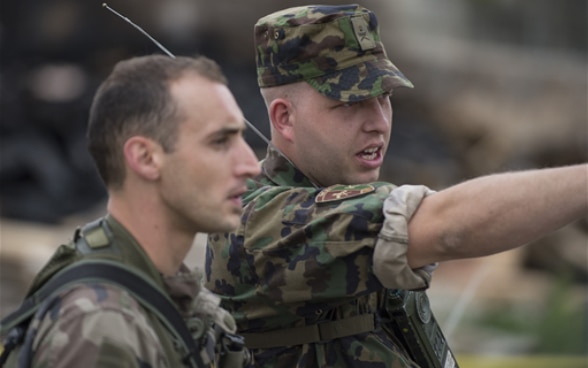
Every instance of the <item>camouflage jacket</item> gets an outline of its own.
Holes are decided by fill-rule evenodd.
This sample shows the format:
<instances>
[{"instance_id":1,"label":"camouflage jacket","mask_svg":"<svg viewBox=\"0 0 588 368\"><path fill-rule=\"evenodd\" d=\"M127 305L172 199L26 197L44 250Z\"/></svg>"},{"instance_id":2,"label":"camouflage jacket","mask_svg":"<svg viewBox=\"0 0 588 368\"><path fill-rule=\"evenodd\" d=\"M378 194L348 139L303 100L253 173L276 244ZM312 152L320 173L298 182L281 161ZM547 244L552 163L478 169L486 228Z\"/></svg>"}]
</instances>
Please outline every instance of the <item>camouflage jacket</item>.
<instances>
[{"instance_id":1,"label":"camouflage jacket","mask_svg":"<svg viewBox=\"0 0 588 368\"><path fill-rule=\"evenodd\" d=\"M34 316L28 328L23 346L10 355L7 368L26 361L32 367L54 368L59 367L153 367L172 368L184 366L182 361L184 353L178 350L176 341L157 317L134 298L129 291L110 283L97 281L81 284L66 288L41 306ZM79 260L106 259L123 263L130 268L140 272L154 283L169 296L186 322L201 352L200 357L205 367L217 367L219 358L217 341L222 331L235 332L234 319L224 310L220 308L218 298L201 286L201 274L196 271L190 271L184 264L176 276L170 277L161 275L145 252L123 226L109 215L102 220L106 223L112 238L111 242L94 247L86 235L89 250L74 241L60 247L49 262L37 276L28 294L31 294L60 269Z\"/></svg>"},{"instance_id":2,"label":"camouflage jacket","mask_svg":"<svg viewBox=\"0 0 588 368\"><path fill-rule=\"evenodd\" d=\"M395 276L409 269L402 252L379 252L390 261L383 269L388 275L375 275L374 270L374 250L384 223L383 204L399 188L389 183L379 182L368 184L317 188L270 145L267 156L262 162L262 175L249 182L249 191L244 197L244 210L241 225L234 234L210 234L206 255L205 275L207 288L221 296L223 306L234 315L239 330L253 354L256 367L415 367L395 339L382 328L379 310L382 306L385 287L381 280L396 280L386 287L408 288L414 286ZM389 222L386 227L393 233L406 232L407 217L399 227ZM379 246L383 249L406 249L407 241L404 233L404 244Z\"/></svg>"}]
</instances>

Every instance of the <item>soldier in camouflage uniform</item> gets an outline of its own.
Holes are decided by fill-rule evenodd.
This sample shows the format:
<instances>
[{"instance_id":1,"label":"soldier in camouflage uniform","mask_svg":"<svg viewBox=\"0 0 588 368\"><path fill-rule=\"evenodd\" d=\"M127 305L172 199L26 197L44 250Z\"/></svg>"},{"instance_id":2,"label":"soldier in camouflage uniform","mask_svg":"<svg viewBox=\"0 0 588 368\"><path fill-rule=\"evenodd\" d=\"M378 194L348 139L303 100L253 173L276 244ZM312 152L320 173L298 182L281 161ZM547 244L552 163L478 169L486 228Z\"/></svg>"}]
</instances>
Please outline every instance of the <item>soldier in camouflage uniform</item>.
<instances>
[{"instance_id":1,"label":"soldier in camouflage uniform","mask_svg":"<svg viewBox=\"0 0 588 368\"><path fill-rule=\"evenodd\" d=\"M243 138L244 120L242 113L226 84L226 79L216 63L204 57L194 58L153 55L121 61L98 90L91 109L88 131L89 149L109 193L108 215L79 229L71 243L61 246L36 278L29 294L38 289L60 270L69 265L90 260L105 260L123 265L154 285L172 300L187 325L199 351L192 361L203 367L241 367L246 363L244 351L228 351L224 347L235 332L235 322L231 315L219 307L219 298L201 287L201 274L191 270L182 262L191 247L197 232L232 230L239 224L242 207L240 197L246 189L245 181L260 172L256 157ZM10 355L7 366L58 367L186 367L185 354L158 316L125 289L107 282L86 282L67 287L42 305L33 317L21 346Z\"/></svg>"},{"instance_id":2,"label":"soldier in camouflage uniform","mask_svg":"<svg viewBox=\"0 0 588 368\"><path fill-rule=\"evenodd\" d=\"M588 208L585 192L587 183L587 165L486 176L437 192L423 186L397 185L377 181L390 136L392 112L389 96L395 88L413 86L386 56L374 14L361 6L303 6L283 10L261 18L254 27L258 82L268 108L272 137L260 176L249 182L241 224L235 232L209 235L205 268L206 286L222 297L222 305L232 313L258 368L365 367L416 367L395 336L386 329L386 315L382 311L385 289L422 290L430 286L431 272L439 261L492 254L519 246L585 215Z\"/></svg>"}]
</instances>

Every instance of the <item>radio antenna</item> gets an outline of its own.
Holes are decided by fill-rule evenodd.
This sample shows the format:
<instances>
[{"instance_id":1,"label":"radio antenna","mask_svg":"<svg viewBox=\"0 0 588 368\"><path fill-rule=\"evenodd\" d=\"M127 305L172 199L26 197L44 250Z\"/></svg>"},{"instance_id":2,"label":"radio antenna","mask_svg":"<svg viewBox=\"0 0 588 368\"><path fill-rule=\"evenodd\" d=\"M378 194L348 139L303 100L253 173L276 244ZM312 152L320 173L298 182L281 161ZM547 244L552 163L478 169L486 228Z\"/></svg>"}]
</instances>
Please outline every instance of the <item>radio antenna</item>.
<instances>
[{"instance_id":1,"label":"radio antenna","mask_svg":"<svg viewBox=\"0 0 588 368\"><path fill-rule=\"evenodd\" d=\"M138 30L169 56L172 58L175 58L175 55L173 54L162 45L145 31L139 26L133 22L129 19L110 7L105 3L103 3L102 6L124 20ZM244 117L244 122L263 140L266 144L271 145L270 141L251 123Z\"/></svg>"},{"instance_id":2,"label":"radio antenna","mask_svg":"<svg viewBox=\"0 0 588 368\"><path fill-rule=\"evenodd\" d=\"M168 50L156 40L140 27L133 22L129 19L110 7L105 3L101 5L124 20L130 24L135 28L138 30L148 38L162 50L169 56L173 58L175 58L175 56Z\"/></svg>"}]
</instances>

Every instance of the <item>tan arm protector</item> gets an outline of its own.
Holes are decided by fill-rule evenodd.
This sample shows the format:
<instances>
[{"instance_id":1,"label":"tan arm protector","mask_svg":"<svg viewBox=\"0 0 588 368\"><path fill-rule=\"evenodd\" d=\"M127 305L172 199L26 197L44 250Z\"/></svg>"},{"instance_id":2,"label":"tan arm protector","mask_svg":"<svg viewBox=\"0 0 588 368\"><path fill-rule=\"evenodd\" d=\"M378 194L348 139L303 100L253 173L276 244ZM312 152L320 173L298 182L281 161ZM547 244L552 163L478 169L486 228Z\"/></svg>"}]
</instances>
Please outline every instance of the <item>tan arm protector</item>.
<instances>
[{"instance_id":1,"label":"tan arm protector","mask_svg":"<svg viewBox=\"0 0 588 368\"><path fill-rule=\"evenodd\" d=\"M383 211L385 218L383 225L376 242L373 257L373 271L384 287L392 289L422 290L428 288L431 280L431 273L436 264L413 270L408 264L407 258L408 242L408 222L424 198L435 192L424 186L403 185L393 190L384 202Z\"/></svg>"}]
</instances>

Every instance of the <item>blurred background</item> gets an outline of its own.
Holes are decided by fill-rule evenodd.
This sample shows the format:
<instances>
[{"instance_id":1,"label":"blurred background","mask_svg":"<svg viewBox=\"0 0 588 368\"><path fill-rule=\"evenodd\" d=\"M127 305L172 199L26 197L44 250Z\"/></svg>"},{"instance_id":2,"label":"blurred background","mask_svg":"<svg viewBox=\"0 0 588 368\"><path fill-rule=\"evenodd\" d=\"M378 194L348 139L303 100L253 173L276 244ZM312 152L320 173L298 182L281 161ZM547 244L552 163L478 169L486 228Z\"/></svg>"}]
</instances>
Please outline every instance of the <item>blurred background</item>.
<instances>
[{"instance_id":1,"label":"blurred background","mask_svg":"<svg viewBox=\"0 0 588 368\"><path fill-rule=\"evenodd\" d=\"M466 179L495 172L588 162L587 77L587 0L389 0L356 1L376 12L389 57L416 86L411 90L398 90L393 98L394 122L391 143L382 179L399 184L424 184L438 190ZM145 36L94 0L0 0L0 317L5 315L18 304L32 277L59 244L67 242L76 227L104 213L105 192L86 151L84 138L89 105L96 89L118 61L133 56L162 52ZM510 252L481 259L447 262L438 268L429 294L435 315L463 367L517 366L550 367L588 367L588 220L584 219L532 244ZM287 7L312 3L307 1L110 0L107 4L135 22L176 55L204 54L218 61L228 76L230 86L248 120L269 137L268 119L256 83L252 37L254 21L270 12ZM201 266L203 235L199 235L188 261L192 266ZM264 142L250 130L246 138L261 158L265 152ZM356 2L322 0L323 5Z\"/></svg>"}]
</instances>

